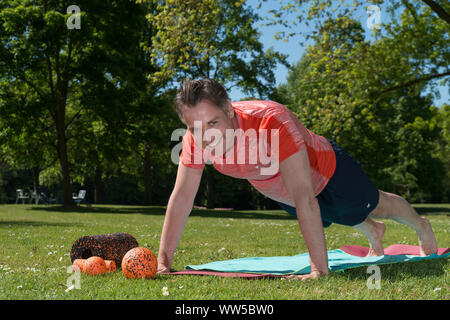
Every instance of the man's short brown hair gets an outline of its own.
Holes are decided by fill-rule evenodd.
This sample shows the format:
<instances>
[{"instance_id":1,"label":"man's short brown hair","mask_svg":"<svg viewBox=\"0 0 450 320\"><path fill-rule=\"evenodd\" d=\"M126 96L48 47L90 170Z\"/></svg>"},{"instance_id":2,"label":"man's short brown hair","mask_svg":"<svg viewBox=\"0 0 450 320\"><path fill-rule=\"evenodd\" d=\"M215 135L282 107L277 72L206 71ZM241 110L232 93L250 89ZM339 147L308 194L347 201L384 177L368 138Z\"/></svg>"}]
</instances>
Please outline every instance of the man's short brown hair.
<instances>
[{"instance_id":1,"label":"man's short brown hair","mask_svg":"<svg viewBox=\"0 0 450 320\"><path fill-rule=\"evenodd\" d=\"M193 80L187 77L182 82L174 100L174 108L181 120L182 120L182 108L187 107L191 108L194 107L203 100L207 100L214 104L226 113L229 98L227 93L223 86L213 79L207 78L199 80Z\"/></svg>"}]
</instances>

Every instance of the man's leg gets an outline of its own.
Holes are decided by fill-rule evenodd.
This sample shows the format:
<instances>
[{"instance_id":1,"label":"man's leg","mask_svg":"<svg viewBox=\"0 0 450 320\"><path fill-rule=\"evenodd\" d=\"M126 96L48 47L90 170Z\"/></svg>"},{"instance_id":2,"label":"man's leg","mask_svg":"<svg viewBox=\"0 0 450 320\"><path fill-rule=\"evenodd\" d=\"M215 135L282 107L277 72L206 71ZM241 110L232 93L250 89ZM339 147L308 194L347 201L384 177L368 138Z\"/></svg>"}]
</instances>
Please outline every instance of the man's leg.
<instances>
[{"instance_id":1,"label":"man's leg","mask_svg":"<svg viewBox=\"0 0 450 320\"><path fill-rule=\"evenodd\" d=\"M366 236L369 241L370 247L369 252L367 256L377 256L384 255L384 253L382 241L383 237L386 227L383 222L377 222L367 217L366 220L360 224L352 226L361 232Z\"/></svg>"},{"instance_id":2,"label":"man's leg","mask_svg":"<svg viewBox=\"0 0 450 320\"><path fill-rule=\"evenodd\" d=\"M355 227L367 236L373 248L372 253L380 253L379 247L382 246L382 237L378 237L382 228L369 218L384 219L390 219L409 226L415 230L418 237L422 255L428 255L437 252L437 243L430 223L427 219L420 216L405 199L395 194L385 192L380 190L379 192L380 196L378 205L369 215L368 219L361 224L356 226Z\"/></svg>"}]
</instances>

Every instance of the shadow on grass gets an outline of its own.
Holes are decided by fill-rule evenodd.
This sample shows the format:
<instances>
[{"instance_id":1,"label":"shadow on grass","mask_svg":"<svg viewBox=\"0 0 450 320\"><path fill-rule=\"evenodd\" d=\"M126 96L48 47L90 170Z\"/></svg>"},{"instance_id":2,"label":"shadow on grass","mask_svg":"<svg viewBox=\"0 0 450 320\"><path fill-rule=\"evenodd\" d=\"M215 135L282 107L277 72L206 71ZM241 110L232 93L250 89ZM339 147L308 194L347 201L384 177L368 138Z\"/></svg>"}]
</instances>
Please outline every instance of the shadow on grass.
<instances>
[{"instance_id":1,"label":"shadow on grass","mask_svg":"<svg viewBox=\"0 0 450 320\"><path fill-rule=\"evenodd\" d=\"M5 220L1 221L0 222L0 228L13 226L26 227L31 227L29 226L36 227L46 226L57 227L69 227L80 226L84 224L76 223L59 223L53 222L33 221L23 220L17 221L9 220L11 221Z\"/></svg>"},{"instance_id":2,"label":"shadow on grass","mask_svg":"<svg viewBox=\"0 0 450 320\"><path fill-rule=\"evenodd\" d=\"M166 211L166 207L147 207L135 206L137 207L129 206L91 206L82 205L71 207L59 206L45 206L47 207L33 206L29 210L52 212L84 213L113 214L133 214L156 215L164 216ZM193 209L190 215L194 217L215 218L251 219L295 220L294 217L280 210L256 211L249 210L247 211L221 210Z\"/></svg>"},{"instance_id":3,"label":"shadow on grass","mask_svg":"<svg viewBox=\"0 0 450 320\"><path fill-rule=\"evenodd\" d=\"M424 206L418 207L414 206L414 208L419 214L424 215L439 215L446 214L448 217L450 214L450 207L438 206L434 207L428 206Z\"/></svg>"},{"instance_id":4,"label":"shadow on grass","mask_svg":"<svg viewBox=\"0 0 450 320\"><path fill-rule=\"evenodd\" d=\"M381 277L381 285L383 284L383 280L388 280L392 282L401 281L405 280L405 278L415 277L420 278L432 276L445 276L445 268L449 262L448 258L443 258L441 259L427 260L402 263L379 265ZM352 269L348 269L343 272L336 272L336 276L342 277L346 277L350 280L367 280L373 273L367 273L367 267L360 267Z\"/></svg>"},{"instance_id":5,"label":"shadow on grass","mask_svg":"<svg viewBox=\"0 0 450 320\"><path fill-rule=\"evenodd\" d=\"M70 213L88 213L111 214L138 214L163 215L165 214L165 207L146 207L118 206L96 206L88 205L70 206L55 205L51 206L32 206L28 210L49 212Z\"/></svg>"},{"instance_id":6,"label":"shadow on grass","mask_svg":"<svg viewBox=\"0 0 450 320\"><path fill-rule=\"evenodd\" d=\"M37 211L58 212L80 213L133 214L156 215L164 215L166 210L166 206L131 206L99 205L81 205L68 207L60 205L55 205L51 206L33 206L29 209ZM295 218L281 210L222 210L192 209L191 216L210 218L214 217L219 218L250 219L296 220ZM440 206L425 206L415 207L416 211L422 215L445 215L450 216L450 208L447 204Z\"/></svg>"}]
</instances>

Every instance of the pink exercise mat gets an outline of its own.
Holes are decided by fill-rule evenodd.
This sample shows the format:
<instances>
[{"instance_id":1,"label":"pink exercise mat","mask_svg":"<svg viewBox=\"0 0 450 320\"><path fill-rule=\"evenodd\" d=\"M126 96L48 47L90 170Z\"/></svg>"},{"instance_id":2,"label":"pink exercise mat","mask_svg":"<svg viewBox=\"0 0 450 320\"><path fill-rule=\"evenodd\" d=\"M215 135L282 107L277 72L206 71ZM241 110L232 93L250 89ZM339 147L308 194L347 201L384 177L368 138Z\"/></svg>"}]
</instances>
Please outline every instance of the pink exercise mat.
<instances>
[{"instance_id":1,"label":"pink exercise mat","mask_svg":"<svg viewBox=\"0 0 450 320\"><path fill-rule=\"evenodd\" d=\"M413 255L420 256L420 247L418 246L403 244L394 244L384 249L384 255ZM369 252L369 248L357 245L348 245L346 246L342 246L340 249L345 252L354 256L363 257L367 256L368 252ZM450 248L438 248L437 254L440 255L450 252Z\"/></svg>"},{"instance_id":2,"label":"pink exercise mat","mask_svg":"<svg viewBox=\"0 0 450 320\"><path fill-rule=\"evenodd\" d=\"M168 273L171 275L206 275L211 276L230 277L234 278L255 279L269 278L282 277L287 277L288 275L263 274L242 273L230 272L223 272L203 270L195 270L189 269L191 270L185 270L174 272Z\"/></svg>"}]
</instances>

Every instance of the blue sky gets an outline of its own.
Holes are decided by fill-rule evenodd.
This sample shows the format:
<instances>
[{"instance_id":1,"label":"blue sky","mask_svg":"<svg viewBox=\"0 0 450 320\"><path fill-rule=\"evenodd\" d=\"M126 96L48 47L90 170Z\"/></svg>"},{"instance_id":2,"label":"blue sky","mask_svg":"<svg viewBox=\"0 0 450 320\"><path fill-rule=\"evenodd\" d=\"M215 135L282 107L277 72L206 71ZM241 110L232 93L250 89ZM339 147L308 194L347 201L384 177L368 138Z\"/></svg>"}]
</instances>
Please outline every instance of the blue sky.
<instances>
[{"instance_id":1,"label":"blue sky","mask_svg":"<svg viewBox=\"0 0 450 320\"><path fill-rule=\"evenodd\" d=\"M300 45L302 38L298 36L292 38L287 42L280 40L275 40L274 36L277 31L284 31L283 27L272 26L268 27L264 27L260 28L261 34L261 40L264 44L265 50L272 46L279 52L288 55L288 61L291 65L299 61L304 52L305 48ZM440 99L435 99L434 104L439 107L446 103L450 102L449 90L448 86L440 86L439 91L441 96ZM276 83L278 85L286 81L289 71L284 65L278 65L275 71ZM275 7L279 7L279 1L269 0L257 11L262 17L267 16L267 11ZM370 38L371 32L366 26L367 13L365 12L365 8L362 8L356 12L366 30L366 35ZM246 96L238 90L234 89L229 93L232 101L238 101ZM260 0L248 0L247 4L256 8L256 7ZM381 7L381 18L383 18L383 7ZM301 28L306 28L306 25L301 25ZM306 31L309 29L304 29L301 31ZM295 15L290 18L294 19ZM260 23L256 24L259 27Z\"/></svg>"}]
</instances>

